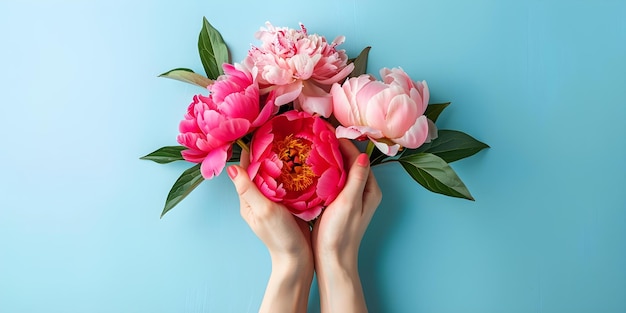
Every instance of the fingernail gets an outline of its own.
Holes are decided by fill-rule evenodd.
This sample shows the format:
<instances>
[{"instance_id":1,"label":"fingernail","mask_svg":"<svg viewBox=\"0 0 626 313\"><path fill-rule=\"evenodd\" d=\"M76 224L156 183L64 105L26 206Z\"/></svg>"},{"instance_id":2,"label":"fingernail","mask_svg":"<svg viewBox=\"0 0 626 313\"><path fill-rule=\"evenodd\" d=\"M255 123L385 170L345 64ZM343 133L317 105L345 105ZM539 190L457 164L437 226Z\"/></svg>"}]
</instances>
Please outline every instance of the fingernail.
<instances>
[{"instance_id":1,"label":"fingernail","mask_svg":"<svg viewBox=\"0 0 626 313\"><path fill-rule=\"evenodd\" d=\"M230 166L227 168L227 172L230 178L233 179L237 176L238 172L237 168L234 166Z\"/></svg>"},{"instance_id":2,"label":"fingernail","mask_svg":"<svg viewBox=\"0 0 626 313\"><path fill-rule=\"evenodd\" d=\"M359 155L357 159L357 164L363 167L364 167L368 166L369 162L369 158L367 154L363 153Z\"/></svg>"}]
</instances>

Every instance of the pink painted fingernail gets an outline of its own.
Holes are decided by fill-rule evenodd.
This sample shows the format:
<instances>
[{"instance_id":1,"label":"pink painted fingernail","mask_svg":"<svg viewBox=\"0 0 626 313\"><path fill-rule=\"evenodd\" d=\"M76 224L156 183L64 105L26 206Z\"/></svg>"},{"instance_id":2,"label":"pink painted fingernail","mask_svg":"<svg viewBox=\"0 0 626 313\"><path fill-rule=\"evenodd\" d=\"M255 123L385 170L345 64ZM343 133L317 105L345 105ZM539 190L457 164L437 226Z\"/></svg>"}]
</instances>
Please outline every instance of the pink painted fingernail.
<instances>
[{"instance_id":1,"label":"pink painted fingernail","mask_svg":"<svg viewBox=\"0 0 626 313\"><path fill-rule=\"evenodd\" d=\"M357 159L357 164L363 167L364 167L368 166L369 162L369 158L367 154L363 153L359 155Z\"/></svg>"},{"instance_id":2,"label":"pink painted fingernail","mask_svg":"<svg viewBox=\"0 0 626 313\"><path fill-rule=\"evenodd\" d=\"M238 172L237 168L234 166L230 166L227 168L227 172L230 178L233 179L237 176Z\"/></svg>"}]
</instances>

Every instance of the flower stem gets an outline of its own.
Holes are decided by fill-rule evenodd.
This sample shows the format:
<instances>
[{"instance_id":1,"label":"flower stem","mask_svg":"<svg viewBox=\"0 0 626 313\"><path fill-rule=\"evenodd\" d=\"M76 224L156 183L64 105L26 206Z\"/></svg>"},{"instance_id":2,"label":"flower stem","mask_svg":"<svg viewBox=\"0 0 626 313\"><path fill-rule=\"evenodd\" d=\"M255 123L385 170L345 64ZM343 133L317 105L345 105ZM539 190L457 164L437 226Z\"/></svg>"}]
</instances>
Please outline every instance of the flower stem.
<instances>
[{"instance_id":1,"label":"flower stem","mask_svg":"<svg viewBox=\"0 0 626 313\"><path fill-rule=\"evenodd\" d=\"M251 151L250 150L248 145L247 145L241 138L236 141L236 142L241 148L247 152Z\"/></svg>"},{"instance_id":2,"label":"flower stem","mask_svg":"<svg viewBox=\"0 0 626 313\"><path fill-rule=\"evenodd\" d=\"M364 152L369 156L367 157L371 157L371 156L375 147L374 143L370 140L367 145L366 147L366 151Z\"/></svg>"}]
</instances>

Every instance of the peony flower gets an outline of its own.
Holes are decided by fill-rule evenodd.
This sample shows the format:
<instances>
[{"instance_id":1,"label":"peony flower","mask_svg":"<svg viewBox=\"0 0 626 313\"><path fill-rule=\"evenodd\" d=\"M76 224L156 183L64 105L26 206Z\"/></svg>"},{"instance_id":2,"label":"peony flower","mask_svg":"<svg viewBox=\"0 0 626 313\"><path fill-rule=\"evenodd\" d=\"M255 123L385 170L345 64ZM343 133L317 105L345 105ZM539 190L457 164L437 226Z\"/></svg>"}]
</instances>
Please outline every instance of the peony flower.
<instances>
[{"instance_id":1,"label":"peony flower","mask_svg":"<svg viewBox=\"0 0 626 313\"><path fill-rule=\"evenodd\" d=\"M370 74L348 79L343 85L336 84L332 86L331 93L333 100L333 114L342 126L337 127L336 133L338 138L347 138L351 139L368 138L384 153L390 156L395 155L401 147L416 148L436 136L436 129L434 125L424 114L428 104L429 92L425 81L415 82L400 68L389 69L385 68L380 71L382 81L377 81Z\"/></svg>"},{"instance_id":2,"label":"peony flower","mask_svg":"<svg viewBox=\"0 0 626 313\"><path fill-rule=\"evenodd\" d=\"M250 164L248 168L248 173L261 192L272 201L284 204L293 214L306 221L310 221L318 216L324 208L334 200L345 184L346 176L338 141L331 126L320 117L311 115L305 112L289 111L273 118L254 133L250 148Z\"/></svg>"},{"instance_id":3,"label":"peony flower","mask_svg":"<svg viewBox=\"0 0 626 313\"><path fill-rule=\"evenodd\" d=\"M208 86L210 92L209 96L196 95L189 106L184 120L180 122L177 141L188 149L182 151L182 155L185 160L196 163L201 163L201 172L204 178L209 179L220 174L229 158L233 142L241 138L269 120L276 108L273 104L272 96L265 97L262 103L259 96L259 87L255 80L255 73L237 65L223 64L225 74L219 77L212 85Z\"/></svg>"},{"instance_id":4,"label":"peony flower","mask_svg":"<svg viewBox=\"0 0 626 313\"><path fill-rule=\"evenodd\" d=\"M324 37L316 34L308 35L305 27L301 24L301 30L274 27L267 21L266 26L256 33L256 37L262 41L262 46L251 48L243 63L250 68L254 67L258 68L258 80L263 93L273 90L276 94L275 105L280 106L293 101L296 109L312 114L319 114L328 118L332 112L332 101L328 93L332 84L341 81L352 72L354 64L347 64L348 58L344 50L337 50L336 47L346 39L342 36L337 37L332 43L328 43Z\"/></svg>"}]
</instances>

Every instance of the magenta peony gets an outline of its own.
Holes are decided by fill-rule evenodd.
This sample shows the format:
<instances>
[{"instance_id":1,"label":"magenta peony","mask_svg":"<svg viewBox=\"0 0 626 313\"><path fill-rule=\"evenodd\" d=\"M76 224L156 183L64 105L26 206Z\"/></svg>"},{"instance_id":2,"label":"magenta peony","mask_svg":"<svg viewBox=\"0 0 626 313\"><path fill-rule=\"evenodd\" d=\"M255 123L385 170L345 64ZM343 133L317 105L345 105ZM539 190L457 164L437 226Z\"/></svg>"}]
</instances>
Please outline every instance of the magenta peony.
<instances>
[{"instance_id":1,"label":"magenta peony","mask_svg":"<svg viewBox=\"0 0 626 313\"><path fill-rule=\"evenodd\" d=\"M332 101L328 93L332 84L340 81L349 75L354 68L354 64L347 64L348 58L344 50L337 50L336 46L344 42L344 36L337 37L332 43L328 43L324 37L316 34L308 35L306 29L301 23L301 30L275 27L267 22L266 27L257 32L256 37L262 41L262 46L251 48L244 62L245 66L258 68L258 80L263 93L273 90L276 94L276 105L280 106L294 101L295 108L311 114L318 114L328 118L332 112Z\"/></svg>"},{"instance_id":2,"label":"magenta peony","mask_svg":"<svg viewBox=\"0 0 626 313\"><path fill-rule=\"evenodd\" d=\"M429 92L425 81L415 82L400 68L389 69L385 68L380 71L382 81L375 80L370 74L348 79L343 85L333 84L331 91L333 102L333 114L342 126L337 127L337 137L350 139L369 138L384 153L391 156L395 155L401 147L412 148L417 148L425 142L436 137L436 130L434 123L430 122L424 114L428 104Z\"/></svg>"},{"instance_id":3,"label":"magenta peony","mask_svg":"<svg viewBox=\"0 0 626 313\"><path fill-rule=\"evenodd\" d=\"M198 95L194 96L193 101L189 106L184 120L180 122L179 129L180 133L177 139L180 144L189 149L182 151L183 158L188 161L201 164L201 172L204 178L209 179L221 173L230 155L232 143L251 132L267 121L275 111L272 95L260 98L259 87L255 80L255 71L251 72L244 68L229 64L223 64L225 74L219 77L212 85L208 86L210 92L209 96Z\"/></svg>"},{"instance_id":4,"label":"magenta peony","mask_svg":"<svg viewBox=\"0 0 626 313\"><path fill-rule=\"evenodd\" d=\"M331 126L321 118L304 112L290 111L273 118L255 132L252 139L250 149L250 164L247 172L263 194L271 200L285 205L293 214L306 221L310 221L319 216L323 209L334 200L345 184L346 176L341 153L339 149L339 142Z\"/></svg>"}]
</instances>

